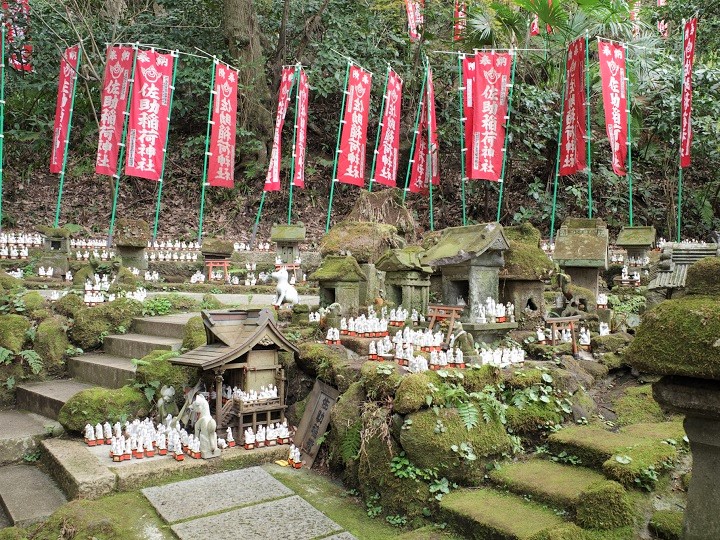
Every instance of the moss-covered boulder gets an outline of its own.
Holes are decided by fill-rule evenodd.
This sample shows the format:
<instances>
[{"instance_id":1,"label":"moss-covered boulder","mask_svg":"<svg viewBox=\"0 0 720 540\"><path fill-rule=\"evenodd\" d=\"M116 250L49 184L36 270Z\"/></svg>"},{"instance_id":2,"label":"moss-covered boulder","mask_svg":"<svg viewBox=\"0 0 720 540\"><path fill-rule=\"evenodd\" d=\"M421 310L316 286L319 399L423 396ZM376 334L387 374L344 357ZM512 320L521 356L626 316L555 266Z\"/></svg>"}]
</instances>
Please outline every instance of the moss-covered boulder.
<instances>
[{"instance_id":1,"label":"moss-covered boulder","mask_svg":"<svg viewBox=\"0 0 720 540\"><path fill-rule=\"evenodd\" d=\"M62 364L67 349L71 346L66 334L67 328L67 320L61 317L54 317L42 321L38 326L33 347L43 360L46 367Z\"/></svg>"},{"instance_id":2,"label":"moss-covered boulder","mask_svg":"<svg viewBox=\"0 0 720 540\"><path fill-rule=\"evenodd\" d=\"M573 523L567 523L554 528L542 531L536 535L532 536L531 540L591 540L591 539L588 533Z\"/></svg>"},{"instance_id":3,"label":"moss-covered boulder","mask_svg":"<svg viewBox=\"0 0 720 540\"><path fill-rule=\"evenodd\" d=\"M439 468L441 476L445 475L451 480L463 485L476 485L481 482L485 474L485 463L511 449L510 439L502 423L494 419L488 423L481 419L476 426L468 430L456 408L441 408L436 415L433 410L422 410L407 416L405 421L412 420L408 428L401 431L400 442L410 461L420 468ZM463 450L462 445L466 445L467 450Z\"/></svg>"},{"instance_id":4,"label":"moss-covered boulder","mask_svg":"<svg viewBox=\"0 0 720 540\"><path fill-rule=\"evenodd\" d=\"M116 221L114 236L115 245L122 247L139 248L143 248L147 247L148 241L152 238L149 224L145 221L125 218L121 218Z\"/></svg>"},{"instance_id":5,"label":"moss-covered boulder","mask_svg":"<svg viewBox=\"0 0 720 540\"><path fill-rule=\"evenodd\" d=\"M635 511L632 503L623 487L616 482L608 480L595 483L582 493L576 506L576 521L580 526L590 529L613 529L632 524L635 516Z\"/></svg>"},{"instance_id":6,"label":"moss-covered boulder","mask_svg":"<svg viewBox=\"0 0 720 540\"><path fill-rule=\"evenodd\" d=\"M0 270L0 287L4 290L9 290L16 289L22 286L23 284L22 280L16 278L10 275L6 272L4 270Z\"/></svg>"},{"instance_id":7,"label":"moss-covered boulder","mask_svg":"<svg viewBox=\"0 0 720 540\"><path fill-rule=\"evenodd\" d=\"M78 286L78 287L83 286L88 279L92 279L95 273L95 269L89 264L83 266L73 274L73 285Z\"/></svg>"},{"instance_id":8,"label":"moss-covered boulder","mask_svg":"<svg viewBox=\"0 0 720 540\"><path fill-rule=\"evenodd\" d=\"M142 385L148 385L154 388L158 389L164 386L174 386L177 396L182 395L182 391L185 387L195 383L197 376L197 370L188 367L173 365L170 360L178 355L176 351L159 350L155 350L137 361L136 381Z\"/></svg>"},{"instance_id":9,"label":"moss-covered boulder","mask_svg":"<svg viewBox=\"0 0 720 540\"><path fill-rule=\"evenodd\" d=\"M593 353L613 353L618 354L622 353L627 346L633 341L634 336L626 332L618 332L602 336L598 335L591 338L591 345Z\"/></svg>"},{"instance_id":10,"label":"moss-covered boulder","mask_svg":"<svg viewBox=\"0 0 720 540\"><path fill-rule=\"evenodd\" d=\"M426 407L426 396L430 395L429 385L437 382L437 377L434 372L426 371L427 372L413 373L406 375L402 378L395 394L395 398L393 402L393 408L395 412L403 415L412 413L418 411L422 408Z\"/></svg>"},{"instance_id":11,"label":"moss-covered boulder","mask_svg":"<svg viewBox=\"0 0 720 540\"><path fill-rule=\"evenodd\" d=\"M528 279L547 279L554 270L554 264L542 250L539 246L541 238L541 234L539 230L532 226L528 221L518 226L503 227L503 231L510 247L509 251L504 254L505 265L501 271L501 276Z\"/></svg>"},{"instance_id":12,"label":"moss-covered boulder","mask_svg":"<svg viewBox=\"0 0 720 540\"><path fill-rule=\"evenodd\" d=\"M506 411L507 428L514 433L529 434L535 434L543 430L548 430L557 425L562 423L565 417L561 408L553 400L549 403L545 403L541 401L531 402L521 406L510 405Z\"/></svg>"},{"instance_id":13,"label":"moss-covered boulder","mask_svg":"<svg viewBox=\"0 0 720 540\"><path fill-rule=\"evenodd\" d=\"M304 372L321 380L337 388L342 392L346 391L352 383L360 380L360 371L361 361L358 356L344 348L317 343L304 343L299 346L298 365Z\"/></svg>"},{"instance_id":14,"label":"moss-covered boulder","mask_svg":"<svg viewBox=\"0 0 720 540\"><path fill-rule=\"evenodd\" d=\"M613 408L617 416L616 423L621 426L629 425L644 422L662 422L668 420L659 405L654 399L652 393L652 385L646 385L627 388L624 394L615 401Z\"/></svg>"},{"instance_id":15,"label":"moss-covered boulder","mask_svg":"<svg viewBox=\"0 0 720 540\"><path fill-rule=\"evenodd\" d=\"M682 537L684 518L683 511L665 510L654 512L647 527L654 536L661 540L680 540Z\"/></svg>"},{"instance_id":16,"label":"moss-covered boulder","mask_svg":"<svg viewBox=\"0 0 720 540\"><path fill-rule=\"evenodd\" d=\"M720 296L720 257L709 257L699 260L688 268L685 284L685 290L688 295Z\"/></svg>"},{"instance_id":17,"label":"moss-covered boulder","mask_svg":"<svg viewBox=\"0 0 720 540\"><path fill-rule=\"evenodd\" d=\"M382 362L368 361L363 364L361 368L361 380L367 395L371 400L376 400L381 401L393 397L400 382L402 377L399 372L397 364L393 362Z\"/></svg>"},{"instance_id":18,"label":"moss-covered boulder","mask_svg":"<svg viewBox=\"0 0 720 540\"><path fill-rule=\"evenodd\" d=\"M344 484L356 488L358 484L358 471L360 450L361 446L362 418L363 405L366 398L361 382L355 382L341 396L331 411L330 430L328 440L330 463L331 467L340 473Z\"/></svg>"},{"instance_id":19,"label":"moss-covered boulder","mask_svg":"<svg viewBox=\"0 0 720 540\"><path fill-rule=\"evenodd\" d=\"M207 338L205 326L201 316L194 316L188 320L184 328L183 340L182 347L188 350L192 350L207 344Z\"/></svg>"},{"instance_id":20,"label":"moss-covered boulder","mask_svg":"<svg viewBox=\"0 0 720 540\"><path fill-rule=\"evenodd\" d=\"M105 303L95 307L83 308L76 313L74 324L68 334L73 343L85 350L89 350L100 346L105 336L124 329L129 329L133 319L141 315L143 310L142 303L132 300L122 298L109 303Z\"/></svg>"},{"instance_id":21,"label":"moss-covered boulder","mask_svg":"<svg viewBox=\"0 0 720 540\"><path fill-rule=\"evenodd\" d=\"M234 250L234 244L232 240L219 237L213 237L211 238L207 238L203 240L201 248L203 255L215 255L231 256Z\"/></svg>"},{"instance_id":22,"label":"moss-covered boulder","mask_svg":"<svg viewBox=\"0 0 720 540\"><path fill-rule=\"evenodd\" d=\"M463 378L460 382L467 392L482 392L487 385L491 385L499 383L502 379L501 370L493 366L488 365L480 366L475 365L463 371Z\"/></svg>"},{"instance_id":23,"label":"moss-covered boulder","mask_svg":"<svg viewBox=\"0 0 720 540\"><path fill-rule=\"evenodd\" d=\"M44 297L38 291L30 291L22 295L21 299L25 306L25 313L34 320L38 320L41 318L45 318L48 312L46 309L47 305Z\"/></svg>"},{"instance_id":24,"label":"moss-covered boulder","mask_svg":"<svg viewBox=\"0 0 720 540\"><path fill-rule=\"evenodd\" d=\"M200 307L204 310L216 310L221 309L225 306L215 295L210 294L203 295Z\"/></svg>"},{"instance_id":25,"label":"moss-covered boulder","mask_svg":"<svg viewBox=\"0 0 720 540\"><path fill-rule=\"evenodd\" d=\"M330 255L338 255L345 252L350 252L359 263L376 263L388 249L404 247L405 243L403 239L397 235L397 229L393 226L382 223L368 222L358 222L344 221L334 226L321 240L320 250L323 257Z\"/></svg>"},{"instance_id":26,"label":"moss-covered boulder","mask_svg":"<svg viewBox=\"0 0 720 540\"><path fill-rule=\"evenodd\" d=\"M15 314L8 314L6 315L0 315L0 346L10 350L16 354L22 350L23 346L27 339L27 333L32 325L31 321L26 317Z\"/></svg>"},{"instance_id":27,"label":"moss-covered boulder","mask_svg":"<svg viewBox=\"0 0 720 540\"><path fill-rule=\"evenodd\" d=\"M69 318L74 318L78 312L85 308L83 300L78 294L69 293L56 300L52 305L52 307L55 312Z\"/></svg>"},{"instance_id":28,"label":"moss-covered boulder","mask_svg":"<svg viewBox=\"0 0 720 540\"><path fill-rule=\"evenodd\" d=\"M57 419L66 430L78 433L82 431L87 423L93 425L98 423L123 421L137 417L147 416L149 409L149 404L141 391L130 387L125 387L118 389L110 389L98 387L84 390L69 399L62 408Z\"/></svg>"},{"instance_id":29,"label":"moss-covered boulder","mask_svg":"<svg viewBox=\"0 0 720 540\"><path fill-rule=\"evenodd\" d=\"M416 227L412 212L404 203L402 190L396 188L378 190L371 192L364 190L359 191L354 207L346 217L346 221L355 222L378 222L395 226L400 234L409 242L414 242L416 238Z\"/></svg>"}]
</instances>

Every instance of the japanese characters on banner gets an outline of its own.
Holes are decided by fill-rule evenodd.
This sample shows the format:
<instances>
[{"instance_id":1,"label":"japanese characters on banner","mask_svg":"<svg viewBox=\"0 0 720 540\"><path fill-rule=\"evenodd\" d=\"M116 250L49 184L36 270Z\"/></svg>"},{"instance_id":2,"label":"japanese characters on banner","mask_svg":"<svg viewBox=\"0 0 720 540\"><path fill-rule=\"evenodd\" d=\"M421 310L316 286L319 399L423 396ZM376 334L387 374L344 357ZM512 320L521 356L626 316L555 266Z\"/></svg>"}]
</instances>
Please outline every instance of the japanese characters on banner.
<instances>
[{"instance_id":1,"label":"japanese characters on banner","mask_svg":"<svg viewBox=\"0 0 720 540\"><path fill-rule=\"evenodd\" d=\"M420 119L411 169L409 191L415 193L428 194L430 185L439 185L438 146L438 138L435 109L432 71L429 67L426 76L426 85L421 104Z\"/></svg>"},{"instance_id":2,"label":"japanese characters on banner","mask_svg":"<svg viewBox=\"0 0 720 540\"><path fill-rule=\"evenodd\" d=\"M584 72L585 68L585 39L580 37L569 44L566 67L565 97L563 107L563 124L561 141L559 175L563 176L573 174L587 168L585 139L587 130L585 108L585 99L586 93Z\"/></svg>"},{"instance_id":3,"label":"japanese characters on banner","mask_svg":"<svg viewBox=\"0 0 720 540\"><path fill-rule=\"evenodd\" d=\"M458 41L462 39L462 35L465 30L467 22L467 2L460 0L455 0L454 9L454 41Z\"/></svg>"},{"instance_id":4,"label":"japanese characters on banner","mask_svg":"<svg viewBox=\"0 0 720 540\"><path fill-rule=\"evenodd\" d=\"M463 109L464 127L465 163L465 167L466 173L472 169L472 154L469 148L473 137L473 113L474 87L476 67L474 55L466 56L463 55L462 60Z\"/></svg>"},{"instance_id":5,"label":"japanese characters on banner","mask_svg":"<svg viewBox=\"0 0 720 540\"><path fill-rule=\"evenodd\" d=\"M160 181L162 176L168 128L170 120L170 110L173 92L172 83L175 58L170 53L162 54L152 50L140 50L136 56L135 74L131 100L129 124L126 142L127 146L127 156L125 170L126 175L139 177L154 181Z\"/></svg>"},{"instance_id":6,"label":"japanese characters on banner","mask_svg":"<svg viewBox=\"0 0 720 540\"><path fill-rule=\"evenodd\" d=\"M101 112L99 132L99 139L95 171L98 174L113 176L117 173L120 144L124 127L125 114L129 95L129 86L134 55L133 47L114 46L108 48L106 55L106 62L101 99Z\"/></svg>"},{"instance_id":7,"label":"japanese characters on banner","mask_svg":"<svg viewBox=\"0 0 720 540\"><path fill-rule=\"evenodd\" d=\"M658 20L657 27L658 31L663 38L667 38L669 34L669 28L668 23L664 20ZM667 0L657 0L657 7L665 7L667 4Z\"/></svg>"},{"instance_id":8,"label":"japanese characters on banner","mask_svg":"<svg viewBox=\"0 0 720 540\"><path fill-rule=\"evenodd\" d=\"M419 27L423 26L424 19L423 10L424 4L424 0L405 0L406 9L408 20L408 33L411 41L416 42L420 40L420 34Z\"/></svg>"},{"instance_id":9,"label":"japanese characters on banner","mask_svg":"<svg viewBox=\"0 0 720 540\"><path fill-rule=\"evenodd\" d=\"M300 73L297 92L297 100L296 104L297 108L297 129L294 152L295 158L295 168L293 182L294 187L304 188L307 139L308 109L309 95L309 88L308 77L304 70L300 68Z\"/></svg>"},{"instance_id":10,"label":"japanese characters on banner","mask_svg":"<svg viewBox=\"0 0 720 540\"><path fill-rule=\"evenodd\" d=\"M437 127L437 122L433 76L432 68L428 67L426 92L428 124L430 145L429 150L429 156L430 158L427 169L427 173L432 182L432 185L436 186L440 184L439 163L439 141Z\"/></svg>"},{"instance_id":11,"label":"japanese characters on banner","mask_svg":"<svg viewBox=\"0 0 720 540\"><path fill-rule=\"evenodd\" d=\"M7 59L9 66L18 71L25 72L30 72L33 70L32 61L32 53L33 49L32 45L29 41L30 21L30 9L29 0L10 0L2 2L2 6L4 15L4 21L7 31L6 38L8 49Z\"/></svg>"},{"instance_id":12,"label":"japanese characters on banner","mask_svg":"<svg viewBox=\"0 0 720 540\"><path fill-rule=\"evenodd\" d=\"M386 186L395 187L398 168L402 91L403 83L398 74L391 69L388 74L387 90L384 98L385 102L380 139L379 143L376 169L373 182Z\"/></svg>"},{"instance_id":13,"label":"japanese characters on banner","mask_svg":"<svg viewBox=\"0 0 720 540\"><path fill-rule=\"evenodd\" d=\"M372 75L358 66L352 65L349 71L349 77L346 91L345 110L343 116L343 126L340 143L340 150L338 158L337 181L358 186L364 186L365 157Z\"/></svg>"},{"instance_id":14,"label":"japanese characters on banner","mask_svg":"<svg viewBox=\"0 0 720 540\"><path fill-rule=\"evenodd\" d=\"M607 135L611 146L613 171L619 176L626 176L627 138L627 113L626 70L625 51L623 45L598 39L600 68Z\"/></svg>"},{"instance_id":15,"label":"japanese characters on banner","mask_svg":"<svg viewBox=\"0 0 720 540\"><path fill-rule=\"evenodd\" d=\"M473 92L472 127L470 140L466 141L471 157L468 178L479 179L493 181L501 181L506 119L508 108L508 96L512 62L512 53L481 52L475 55L475 76Z\"/></svg>"},{"instance_id":16,"label":"japanese characters on banner","mask_svg":"<svg viewBox=\"0 0 720 540\"><path fill-rule=\"evenodd\" d=\"M680 153L681 159L680 166L683 168L690 166L691 162L692 128L691 116L692 108L692 75L696 37L697 25L697 18L692 18L685 23L683 37L683 75L681 105L681 148Z\"/></svg>"},{"instance_id":17,"label":"japanese characters on banner","mask_svg":"<svg viewBox=\"0 0 720 540\"><path fill-rule=\"evenodd\" d=\"M234 187L234 175L236 138L238 75L237 71L221 63L216 63L215 70L214 95L212 117L212 125L209 149L208 172L207 182L211 186L229 188Z\"/></svg>"},{"instance_id":18,"label":"japanese characters on banner","mask_svg":"<svg viewBox=\"0 0 720 540\"><path fill-rule=\"evenodd\" d=\"M287 111L289 107L290 97L294 82L295 67L292 66L283 68L282 72L278 98L278 105L276 115L274 136L269 167L264 187L264 191L280 191L281 137Z\"/></svg>"},{"instance_id":19,"label":"japanese characters on banner","mask_svg":"<svg viewBox=\"0 0 720 540\"><path fill-rule=\"evenodd\" d=\"M79 56L79 44L65 50L62 56L60 67L60 72L52 144L52 148L50 168L50 173L61 173L66 149L66 144L69 134L69 126L74 88L77 75Z\"/></svg>"}]
</instances>

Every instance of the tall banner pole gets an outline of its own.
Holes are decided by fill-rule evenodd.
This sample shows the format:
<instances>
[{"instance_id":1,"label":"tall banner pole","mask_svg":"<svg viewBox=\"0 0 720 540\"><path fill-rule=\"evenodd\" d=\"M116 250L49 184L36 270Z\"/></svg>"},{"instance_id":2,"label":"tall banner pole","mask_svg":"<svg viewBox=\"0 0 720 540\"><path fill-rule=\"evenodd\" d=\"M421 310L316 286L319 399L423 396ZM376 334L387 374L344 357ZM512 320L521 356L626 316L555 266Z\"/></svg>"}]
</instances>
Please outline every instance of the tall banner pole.
<instances>
[{"instance_id":1,"label":"tall banner pole","mask_svg":"<svg viewBox=\"0 0 720 540\"><path fill-rule=\"evenodd\" d=\"M557 144L557 150L553 189L551 220L550 233L550 244L552 245L554 241L555 223L557 203L557 195L559 179L560 158L562 141L563 123L563 112L567 82L567 70L565 67L562 87L561 108ZM563 66L567 66L567 49L566 51Z\"/></svg>"},{"instance_id":2,"label":"tall banner pole","mask_svg":"<svg viewBox=\"0 0 720 540\"><path fill-rule=\"evenodd\" d=\"M433 196L433 180L434 176L433 163L432 133L431 114L434 114L434 103L430 103L430 85L426 84L425 93L425 98L427 102L425 113L427 120L427 148L426 169L429 179L429 206L430 230L434 232L434 219ZM430 72L429 65L429 60L426 55L425 62L425 80L429 82L429 76Z\"/></svg>"},{"instance_id":3,"label":"tall banner pole","mask_svg":"<svg viewBox=\"0 0 720 540\"><path fill-rule=\"evenodd\" d=\"M201 192L199 217L198 238L198 242L202 241L203 222L204 214L205 196L207 184L209 157L209 149L211 133L212 116L216 92L215 87L215 76L219 62L217 58L213 57L211 80L210 87L210 94L206 135L204 161L203 174Z\"/></svg>"},{"instance_id":4,"label":"tall banner pole","mask_svg":"<svg viewBox=\"0 0 720 540\"><path fill-rule=\"evenodd\" d=\"M415 147L416 145L422 105L425 93L426 81L426 76L423 80L420 93L420 102L419 100L413 131L413 140L410 152L410 158L406 175L406 180L403 192L403 204L405 201L408 190L412 167L414 160Z\"/></svg>"},{"instance_id":5,"label":"tall banner pole","mask_svg":"<svg viewBox=\"0 0 720 540\"><path fill-rule=\"evenodd\" d=\"M177 68L179 61L179 51L175 51L173 54L174 58L173 68L173 72L170 97L168 111L168 122L165 139L165 144L163 150L163 155L161 173L159 182L158 193L152 239L154 244L157 237L158 228L161 204L161 199L164 180L164 175L166 162L167 150L170 126L170 118L172 111L172 107L175 90L176 77L177 73Z\"/></svg>"},{"instance_id":6,"label":"tall banner pole","mask_svg":"<svg viewBox=\"0 0 720 540\"><path fill-rule=\"evenodd\" d=\"M290 173L289 198L288 207L288 215L287 222L289 226L291 223L292 214L293 192L296 162L296 149L298 126L298 114L300 99L300 64L297 64L295 71L294 82L297 86L296 89L295 112L293 134L293 148Z\"/></svg>"},{"instance_id":7,"label":"tall banner pole","mask_svg":"<svg viewBox=\"0 0 720 540\"><path fill-rule=\"evenodd\" d=\"M463 226L467 226L466 191L466 155L467 151L465 137L465 129L464 106L465 93L466 89L463 84L463 61L464 55L458 55L459 90L459 103L460 133L460 138L461 178L462 215L462 222Z\"/></svg>"},{"instance_id":8,"label":"tall banner pole","mask_svg":"<svg viewBox=\"0 0 720 540\"><path fill-rule=\"evenodd\" d=\"M331 186L325 232L327 233L329 230L335 187L337 180L338 159L340 151L340 146L345 110L345 105L347 97L347 91L349 80L349 75L351 66L351 62L348 61L346 69L346 74L340 116L336 145L333 173L331 182Z\"/></svg>"},{"instance_id":9,"label":"tall banner pole","mask_svg":"<svg viewBox=\"0 0 720 540\"><path fill-rule=\"evenodd\" d=\"M380 113L380 121L378 125L375 148L373 158L368 191L372 192L373 185L376 168L378 153L379 155L379 146L381 134L383 126L383 120L386 106L387 96L386 96L391 68L389 64L387 68L385 81L383 91L383 98Z\"/></svg>"},{"instance_id":10,"label":"tall banner pole","mask_svg":"<svg viewBox=\"0 0 720 540\"><path fill-rule=\"evenodd\" d=\"M60 175L59 189L54 224L55 229L59 226L59 221L61 208L61 204L66 170L69 145L76 92L79 69L80 69L82 52L82 47L78 46L78 55L77 62L73 79L73 83L70 108L68 118L68 127L65 141L64 142L64 153Z\"/></svg>"},{"instance_id":11,"label":"tall banner pole","mask_svg":"<svg viewBox=\"0 0 720 540\"><path fill-rule=\"evenodd\" d=\"M255 240L265 201L267 192L264 189L263 191L261 199L255 222L253 228L250 241L251 248L254 248Z\"/></svg>"},{"instance_id":12,"label":"tall banner pole","mask_svg":"<svg viewBox=\"0 0 720 540\"><path fill-rule=\"evenodd\" d=\"M589 33L586 29L585 36L585 60L586 82L586 138L587 170L588 192L588 217L592 219L593 213L592 184L592 141L591 118L590 91L590 77L589 54Z\"/></svg>"},{"instance_id":13,"label":"tall banner pole","mask_svg":"<svg viewBox=\"0 0 720 540\"><path fill-rule=\"evenodd\" d=\"M678 171L678 191L677 214L677 225L676 240L679 244L681 240L682 208L683 173L682 160L682 138L683 134L682 123L682 101L684 97L685 77L685 55L684 51L685 47L685 27L686 23L685 19L682 19L681 50L683 55L682 60L681 96L681 120L680 149L680 157Z\"/></svg>"},{"instance_id":14,"label":"tall banner pole","mask_svg":"<svg viewBox=\"0 0 720 540\"><path fill-rule=\"evenodd\" d=\"M5 69L6 65L5 54L5 39L6 29L4 25L2 26L1 37L2 43L0 46L0 230L2 230L2 194L3 184L4 130L5 104Z\"/></svg>"},{"instance_id":15,"label":"tall banner pole","mask_svg":"<svg viewBox=\"0 0 720 540\"><path fill-rule=\"evenodd\" d=\"M115 183L110 224L108 235L108 247L111 247L115 224L120 188L121 173L123 166L125 157L127 133L130 113L131 99L134 83L136 68L136 64L138 49L137 45L133 45L133 65L130 78L128 82L128 97L123 119L123 129L121 141L119 145L119 152L116 172L113 176Z\"/></svg>"},{"instance_id":16,"label":"tall banner pole","mask_svg":"<svg viewBox=\"0 0 720 540\"><path fill-rule=\"evenodd\" d=\"M503 150L503 157L500 181L498 202L496 222L499 222L501 217L501 209L503 197L505 176L508 151L508 145L510 130L510 121L512 110L512 105L517 54L516 50L509 51L513 58L512 64L510 90L509 89L507 115L505 119L505 140Z\"/></svg>"},{"instance_id":17,"label":"tall banner pole","mask_svg":"<svg viewBox=\"0 0 720 540\"><path fill-rule=\"evenodd\" d=\"M626 109L627 119L627 147L628 165L627 169L629 196L629 223L630 227L633 227L634 220L633 209L633 196L632 173L632 144L631 121L631 94L630 87L628 49L627 44L623 45L625 56L625 67L626 89L627 111Z\"/></svg>"}]
</instances>

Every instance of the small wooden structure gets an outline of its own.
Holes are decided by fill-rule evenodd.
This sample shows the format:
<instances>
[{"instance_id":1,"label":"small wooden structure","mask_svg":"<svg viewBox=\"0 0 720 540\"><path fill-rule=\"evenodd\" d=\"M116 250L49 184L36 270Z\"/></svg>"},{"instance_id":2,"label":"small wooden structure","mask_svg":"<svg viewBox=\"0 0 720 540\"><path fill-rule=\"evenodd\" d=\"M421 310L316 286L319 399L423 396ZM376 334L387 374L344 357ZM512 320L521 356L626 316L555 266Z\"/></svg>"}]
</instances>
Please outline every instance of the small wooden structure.
<instances>
[{"instance_id":1,"label":"small wooden structure","mask_svg":"<svg viewBox=\"0 0 720 540\"><path fill-rule=\"evenodd\" d=\"M207 269L208 276L208 281L220 281L213 279L213 270L220 267L223 271L223 282L229 282L229 269L231 261L228 259L226 260L206 260L205 265Z\"/></svg>"},{"instance_id":2,"label":"small wooden structure","mask_svg":"<svg viewBox=\"0 0 720 540\"><path fill-rule=\"evenodd\" d=\"M428 329L432 330L436 322L438 322L449 319L447 337L446 335L445 343L449 343L450 337L452 335L455 321L460 319L466 306L429 305L428 310L428 315L430 318Z\"/></svg>"},{"instance_id":3,"label":"small wooden structure","mask_svg":"<svg viewBox=\"0 0 720 540\"><path fill-rule=\"evenodd\" d=\"M629 259L641 260L645 258L650 250L655 246L656 236L656 231L654 226L641 226L636 227L623 227L620 232L616 241L616 245L625 249ZM630 264L630 266L645 266L643 265L636 265Z\"/></svg>"},{"instance_id":4,"label":"small wooden structure","mask_svg":"<svg viewBox=\"0 0 720 540\"><path fill-rule=\"evenodd\" d=\"M284 420L285 402L285 373L278 357L278 351L298 352L294 345L287 340L276 325L274 312L268 308L250 310L203 311L202 315L207 337L207 344L172 359L173 364L193 367L212 374L217 396L213 405L218 430L225 429L229 426L237 428L237 436L241 437L244 430L249 426L256 432L258 424L266 424ZM223 384L237 387L245 392L259 391L261 387L272 384L278 387L278 398L246 402L236 399L223 400Z\"/></svg>"},{"instance_id":5,"label":"small wooden structure","mask_svg":"<svg viewBox=\"0 0 720 540\"><path fill-rule=\"evenodd\" d=\"M573 355L576 355L578 351L575 329L575 323L579 322L581 317L579 316L559 317L549 317L545 318L545 324L550 326L550 336L549 341L552 346L556 345L555 338L555 333L569 328L571 336L572 351Z\"/></svg>"}]
</instances>

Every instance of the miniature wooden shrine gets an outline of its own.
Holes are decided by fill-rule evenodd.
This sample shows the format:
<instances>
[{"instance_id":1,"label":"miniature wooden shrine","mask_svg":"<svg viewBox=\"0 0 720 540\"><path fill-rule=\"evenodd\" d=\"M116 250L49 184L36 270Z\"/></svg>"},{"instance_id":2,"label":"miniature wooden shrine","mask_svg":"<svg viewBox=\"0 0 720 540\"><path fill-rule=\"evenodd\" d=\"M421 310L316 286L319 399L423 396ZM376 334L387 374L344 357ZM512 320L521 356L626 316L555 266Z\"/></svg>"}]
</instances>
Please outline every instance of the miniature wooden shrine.
<instances>
[{"instance_id":1,"label":"miniature wooden shrine","mask_svg":"<svg viewBox=\"0 0 720 540\"><path fill-rule=\"evenodd\" d=\"M596 297L598 293L598 281L600 269L608 269L608 243L609 239L607 225L600 219L568 218L557 233L553 258L563 271L571 277L572 284L590 290Z\"/></svg>"},{"instance_id":2,"label":"miniature wooden shrine","mask_svg":"<svg viewBox=\"0 0 720 540\"><path fill-rule=\"evenodd\" d=\"M408 247L410 248L388 250L378 261L375 265L378 271L385 272L385 300L396 306L402 306L410 311L414 309L421 313L426 313L428 309L430 285L430 276L432 269L422 264L420 260L423 250L419 247Z\"/></svg>"},{"instance_id":3,"label":"miniature wooden shrine","mask_svg":"<svg viewBox=\"0 0 720 540\"><path fill-rule=\"evenodd\" d=\"M211 401L218 429L237 428L237 433L241 435L248 426L257 431L258 425L267 425L273 422L282 422L285 415L285 373L278 356L279 351L298 352L294 345L287 340L277 326L273 310L268 308L248 310L203 311L202 315L207 337L207 344L172 359L173 364L201 369L203 375L209 374L213 376L215 399ZM245 393L257 393L271 385L277 387L277 397L251 400L238 399L235 394L227 396L227 388L235 388Z\"/></svg>"},{"instance_id":4,"label":"miniature wooden shrine","mask_svg":"<svg viewBox=\"0 0 720 540\"><path fill-rule=\"evenodd\" d=\"M365 276L357 262L352 256L326 256L321 265L309 278L319 282L319 293L321 306L326 307L337 302L341 307L341 315L356 315L360 305L360 283L366 280Z\"/></svg>"},{"instance_id":5,"label":"miniature wooden shrine","mask_svg":"<svg viewBox=\"0 0 720 540\"><path fill-rule=\"evenodd\" d=\"M720 244L712 243L677 243L667 242L663 248L660 258L656 275L648 285L648 290L664 290L667 298L671 298L673 294L684 289L688 268L694 263L706 257L720 256Z\"/></svg>"},{"instance_id":6,"label":"miniature wooden shrine","mask_svg":"<svg viewBox=\"0 0 720 540\"><path fill-rule=\"evenodd\" d=\"M305 241L306 235L306 229L303 223L298 223L294 224L274 224L271 230L271 241L275 243L277 247L277 254L281 259L284 264L293 264L300 256L300 244Z\"/></svg>"}]
</instances>

